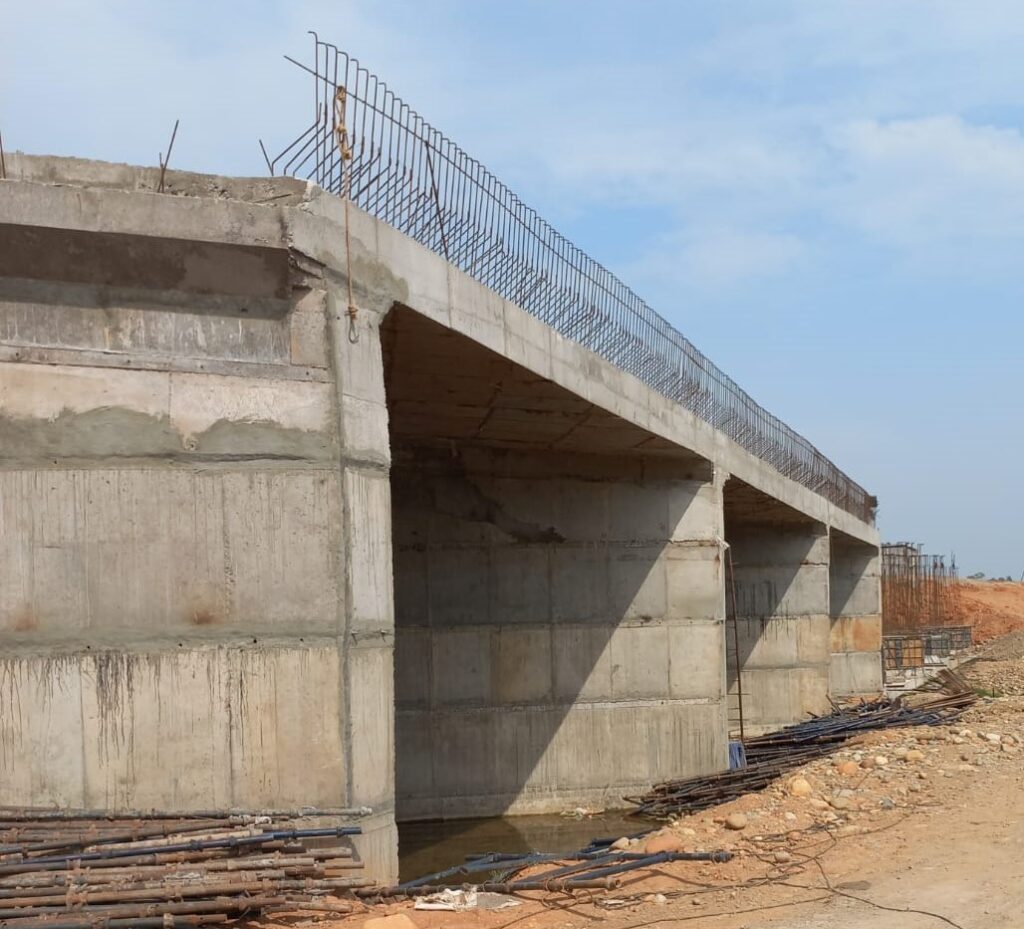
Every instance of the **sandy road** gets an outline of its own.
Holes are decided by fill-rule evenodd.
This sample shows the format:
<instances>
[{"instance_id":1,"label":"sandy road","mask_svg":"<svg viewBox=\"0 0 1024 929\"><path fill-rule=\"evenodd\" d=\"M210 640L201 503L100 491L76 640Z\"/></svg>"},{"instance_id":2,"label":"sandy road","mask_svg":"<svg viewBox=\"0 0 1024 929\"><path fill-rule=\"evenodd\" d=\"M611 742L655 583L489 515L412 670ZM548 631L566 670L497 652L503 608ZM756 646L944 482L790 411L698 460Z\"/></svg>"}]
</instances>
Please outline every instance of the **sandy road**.
<instances>
[{"instance_id":1,"label":"sandy road","mask_svg":"<svg viewBox=\"0 0 1024 929\"><path fill-rule=\"evenodd\" d=\"M950 922L920 914L894 912L842 897L805 907L751 917L740 923L748 929L782 925L800 929L920 929L953 924L968 929L1021 929L1024 925L1024 793L1019 770L979 780L940 815L921 821L908 821L883 841L862 843L825 862L832 884L844 891L896 910L912 908L938 913ZM706 924L730 925L729 921L718 919ZM683 925L695 926L700 922L689 921Z\"/></svg>"}]
</instances>

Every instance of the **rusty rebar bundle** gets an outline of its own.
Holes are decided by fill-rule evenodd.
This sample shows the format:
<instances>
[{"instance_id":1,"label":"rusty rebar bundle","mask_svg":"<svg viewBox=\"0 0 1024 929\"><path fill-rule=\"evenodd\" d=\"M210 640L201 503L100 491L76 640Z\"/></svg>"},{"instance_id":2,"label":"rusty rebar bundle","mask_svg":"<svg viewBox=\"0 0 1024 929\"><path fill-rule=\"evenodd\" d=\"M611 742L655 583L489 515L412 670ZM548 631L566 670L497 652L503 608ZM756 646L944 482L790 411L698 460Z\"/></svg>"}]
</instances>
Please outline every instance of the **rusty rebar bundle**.
<instances>
[{"instance_id":1,"label":"rusty rebar bundle","mask_svg":"<svg viewBox=\"0 0 1024 929\"><path fill-rule=\"evenodd\" d=\"M886 698L837 709L827 716L815 717L775 732L745 740L746 767L714 775L664 782L642 796L624 798L636 806L635 815L656 820L697 812L749 793L762 790L781 776L815 759L829 754L846 741L864 732L890 728L946 724L954 720L977 699L967 683L947 668L936 681L942 695L932 697L920 694L892 700Z\"/></svg>"},{"instance_id":2,"label":"rusty rebar bundle","mask_svg":"<svg viewBox=\"0 0 1024 929\"><path fill-rule=\"evenodd\" d=\"M209 813L203 817L148 814L144 817L89 816L38 811L0 808L0 924L12 927L46 927L199 926L258 912L283 909L344 912L348 905L338 897L352 897L356 889L372 886L347 840L361 829L350 826L300 828L295 821L262 815Z\"/></svg>"}]
</instances>

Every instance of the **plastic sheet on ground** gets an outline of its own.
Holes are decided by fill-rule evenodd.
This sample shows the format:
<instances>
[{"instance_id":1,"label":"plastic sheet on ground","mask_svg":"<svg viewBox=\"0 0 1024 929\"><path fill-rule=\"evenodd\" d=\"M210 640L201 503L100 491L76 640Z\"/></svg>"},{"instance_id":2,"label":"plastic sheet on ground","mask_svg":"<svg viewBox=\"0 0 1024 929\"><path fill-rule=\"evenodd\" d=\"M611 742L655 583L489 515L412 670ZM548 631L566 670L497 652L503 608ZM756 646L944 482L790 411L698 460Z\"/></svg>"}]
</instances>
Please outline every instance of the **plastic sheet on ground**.
<instances>
[{"instance_id":1,"label":"plastic sheet on ground","mask_svg":"<svg viewBox=\"0 0 1024 929\"><path fill-rule=\"evenodd\" d=\"M445 890L417 899L413 908L421 910L465 911L474 909L487 910L497 910L521 905L522 901L508 895L488 892L479 892L472 888L467 890L446 888Z\"/></svg>"}]
</instances>

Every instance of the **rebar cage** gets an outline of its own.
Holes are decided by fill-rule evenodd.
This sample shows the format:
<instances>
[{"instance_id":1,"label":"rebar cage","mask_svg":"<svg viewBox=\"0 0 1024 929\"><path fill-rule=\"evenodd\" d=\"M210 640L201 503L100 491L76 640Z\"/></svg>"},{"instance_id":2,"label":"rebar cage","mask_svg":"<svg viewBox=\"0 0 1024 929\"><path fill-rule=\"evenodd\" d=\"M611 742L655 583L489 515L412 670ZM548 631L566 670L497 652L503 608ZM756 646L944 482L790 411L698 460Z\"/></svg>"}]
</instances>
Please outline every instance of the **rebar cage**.
<instances>
[{"instance_id":1,"label":"rebar cage","mask_svg":"<svg viewBox=\"0 0 1024 929\"><path fill-rule=\"evenodd\" d=\"M274 159L267 158L270 171L312 180L441 255L464 272L572 340L600 356L686 408L787 477L812 490L865 522L873 523L877 501L806 440L762 407L615 276L561 235L487 169L438 131L354 58L314 35L314 68L289 59L312 75L315 86L315 118L312 124Z\"/></svg>"},{"instance_id":2,"label":"rebar cage","mask_svg":"<svg viewBox=\"0 0 1024 929\"><path fill-rule=\"evenodd\" d=\"M927 631L927 627L946 627L958 623L962 616L957 566L953 557L948 565L944 556L925 554L920 543L897 542L882 544L881 549L881 586L883 627L885 633L918 632Z\"/></svg>"}]
</instances>

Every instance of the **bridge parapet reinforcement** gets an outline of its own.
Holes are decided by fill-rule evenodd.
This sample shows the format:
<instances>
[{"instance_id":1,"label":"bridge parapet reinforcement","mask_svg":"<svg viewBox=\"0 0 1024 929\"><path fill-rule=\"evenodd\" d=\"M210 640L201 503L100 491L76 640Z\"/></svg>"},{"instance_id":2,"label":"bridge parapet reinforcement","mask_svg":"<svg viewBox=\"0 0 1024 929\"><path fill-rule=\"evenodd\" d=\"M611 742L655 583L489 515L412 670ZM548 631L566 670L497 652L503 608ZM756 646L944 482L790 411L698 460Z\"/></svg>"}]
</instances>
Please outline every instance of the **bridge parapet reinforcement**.
<instances>
[{"instance_id":1,"label":"bridge parapet reinforcement","mask_svg":"<svg viewBox=\"0 0 1024 929\"><path fill-rule=\"evenodd\" d=\"M270 171L312 180L443 256L447 261L556 330L686 408L787 477L816 492L866 523L873 524L877 500L802 436L765 409L618 278L558 232L485 167L431 125L356 59L314 35L314 67L289 59L314 77L316 120L273 159L267 158Z\"/></svg>"}]
</instances>

